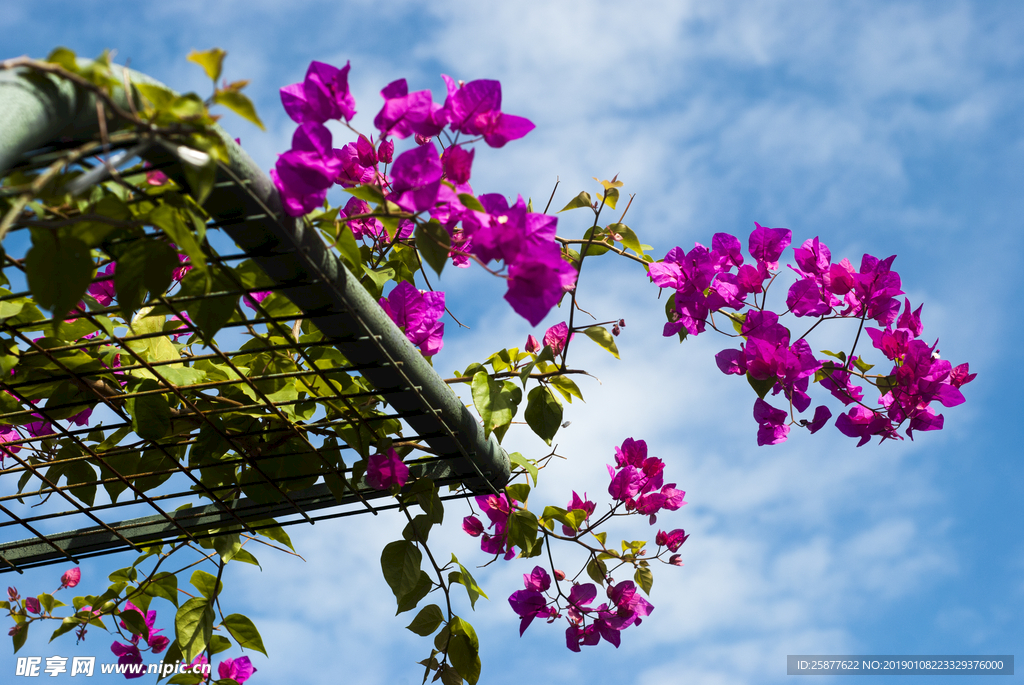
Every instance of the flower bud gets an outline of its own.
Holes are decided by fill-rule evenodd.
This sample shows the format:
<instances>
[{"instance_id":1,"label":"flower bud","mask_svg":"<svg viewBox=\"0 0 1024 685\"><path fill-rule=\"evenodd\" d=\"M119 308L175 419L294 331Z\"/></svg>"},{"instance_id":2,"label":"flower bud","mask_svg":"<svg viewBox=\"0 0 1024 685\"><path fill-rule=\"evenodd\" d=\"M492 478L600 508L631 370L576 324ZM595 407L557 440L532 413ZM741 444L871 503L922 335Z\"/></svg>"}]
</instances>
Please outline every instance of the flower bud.
<instances>
[{"instance_id":1,"label":"flower bud","mask_svg":"<svg viewBox=\"0 0 1024 685\"><path fill-rule=\"evenodd\" d=\"M565 580L566 576L564 572L562 570L556 569L554 571L554 575L556 579L556 580L561 581Z\"/></svg>"},{"instance_id":2,"label":"flower bud","mask_svg":"<svg viewBox=\"0 0 1024 685\"><path fill-rule=\"evenodd\" d=\"M540 343L533 335L529 335L526 342L525 347L525 351L529 353L534 354L538 353L542 348Z\"/></svg>"},{"instance_id":3,"label":"flower bud","mask_svg":"<svg viewBox=\"0 0 1024 685\"><path fill-rule=\"evenodd\" d=\"M670 557L669 562L672 565L679 566L683 566L683 563L681 561L681 555L675 554Z\"/></svg>"},{"instance_id":4,"label":"flower bud","mask_svg":"<svg viewBox=\"0 0 1024 685\"><path fill-rule=\"evenodd\" d=\"M379 145L377 153L379 161L386 164L392 161L394 149L394 142L389 140L382 140Z\"/></svg>"},{"instance_id":5,"label":"flower bud","mask_svg":"<svg viewBox=\"0 0 1024 685\"><path fill-rule=\"evenodd\" d=\"M431 141L431 137L421 135L417 133L414 137L416 143L421 146L426 144Z\"/></svg>"}]
</instances>

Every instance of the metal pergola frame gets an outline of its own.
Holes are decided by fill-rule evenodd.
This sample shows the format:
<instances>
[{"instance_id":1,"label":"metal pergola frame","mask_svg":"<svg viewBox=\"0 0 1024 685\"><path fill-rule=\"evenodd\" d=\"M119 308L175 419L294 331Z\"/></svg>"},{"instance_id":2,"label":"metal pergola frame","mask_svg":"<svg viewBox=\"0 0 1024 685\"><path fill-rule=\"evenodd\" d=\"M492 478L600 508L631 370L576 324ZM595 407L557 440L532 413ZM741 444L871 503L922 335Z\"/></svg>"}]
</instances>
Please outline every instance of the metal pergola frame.
<instances>
[{"instance_id":1,"label":"metal pergola frame","mask_svg":"<svg viewBox=\"0 0 1024 685\"><path fill-rule=\"evenodd\" d=\"M377 397L426 444L431 457L411 462L414 471L444 483L462 483L472 492L494 492L504 486L510 476L510 460L493 435L485 438L481 425L339 259L330 252L307 222L285 215L273 183L219 126L216 130L229 150L230 162L218 165L216 183L202 206L213 219L207 226L224 232L243 252L231 257L213 256L215 263L245 257L253 260L274 284L274 291L285 295L348 362L348 369L368 381ZM23 472L30 471L55 494L75 506L67 514L85 515L97 525L56 534L41 532L35 522L63 515L19 516L0 501L0 511L10 520L0 525L30 531L32 538L0 543L0 573L125 550L177 539L204 537L259 529L260 523L276 516L297 515L296 520L266 525L286 525L377 510L368 501L388 493L359 486L340 496L324 483L286 492L266 478L282 497L268 503L245 498L224 500L168 513L162 506L161 497L145 498L158 514L112 522L105 517L120 504L83 507L67 494L71 487L49 482L38 469L21 460ZM0 179L12 170L47 159L66 146L98 138L96 96L55 75L0 70ZM174 147L156 143L140 130L136 144L122 143L185 189L189 186ZM280 328L283 324L257 305L252 323ZM114 73L136 82L155 82L143 75L113 66ZM86 433L59 427L60 436L83 445L77 434ZM43 349L34 350L22 332L28 354L55 355ZM265 410L281 414L275 403L262 396ZM116 90L112 98L127 108L124 90ZM151 366L140 358L138 362L160 379L158 364ZM341 511L341 504L360 502L364 508ZM129 486L139 476L115 474ZM17 258L8 257L4 266L24 267ZM252 290L239 283L235 298ZM23 401L23 413L41 410ZM209 418L193 406L193 413L209 423ZM164 381L163 394L174 392L172 385ZM177 312L173 299L161 304ZM301 345L288 348L301 357ZM178 465L195 482L190 469ZM306 439L309 450L320 452ZM119 408L100 397L113 410Z\"/></svg>"}]
</instances>

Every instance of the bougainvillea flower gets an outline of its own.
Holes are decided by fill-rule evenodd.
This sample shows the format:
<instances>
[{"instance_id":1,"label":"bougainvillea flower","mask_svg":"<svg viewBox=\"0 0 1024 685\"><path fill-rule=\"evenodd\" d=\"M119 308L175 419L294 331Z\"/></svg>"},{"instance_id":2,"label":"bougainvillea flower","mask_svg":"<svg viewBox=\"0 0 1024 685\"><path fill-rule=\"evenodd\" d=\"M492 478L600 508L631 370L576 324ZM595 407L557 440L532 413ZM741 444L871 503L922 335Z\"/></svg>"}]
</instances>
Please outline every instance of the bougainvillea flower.
<instances>
[{"instance_id":1,"label":"bougainvillea flower","mask_svg":"<svg viewBox=\"0 0 1024 685\"><path fill-rule=\"evenodd\" d=\"M547 601L543 594L534 589L526 589L514 592L509 598L509 603L515 613L521 617L520 633L521 637L526 629L537 616L548 614Z\"/></svg>"},{"instance_id":2,"label":"bougainvillea flower","mask_svg":"<svg viewBox=\"0 0 1024 685\"><path fill-rule=\"evenodd\" d=\"M543 567L536 566L530 574L524 574L524 582L526 589L536 590L543 593L549 589L551 582L550 576Z\"/></svg>"},{"instance_id":3,"label":"bougainvillea flower","mask_svg":"<svg viewBox=\"0 0 1024 685\"><path fill-rule=\"evenodd\" d=\"M126 679L131 679L141 677L146 674L146 668L143 664L142 657L139 649L136 644L125 644L115 641L111 646L111 651L118 657L118 664L125 667L124 674Z\"/></svg>"},{"instance_id":4,"label":"bougainvillea flower","mask_svg":"<svg viewBox=\"0 0 1024 685\"><path fill-rule=\"evenodd\" d=\"M977 373L973 374L969 373L969 363L965 363L959 365L952 369L949 378L950 383L954 388L958 388L976 379Z\"/></svg>"},{"instance_id":5,"label":"bougainvillea flower","mask_svg":"<svg viewBox=\"0 0 1024 685\"><path fill-rule=\"evenodd\" d=\"M218 674L221 679L232 679L241 685L253 675L258 670L252 666L249 658L246 656L236 658L227 658L218 665Z\"/></svg>"},{"instance_id":6,"label":"bougainvillea flower","mask_svg":"<svg viewBox=\"0 0 1024 685\"><path fill-rule=\"evenodd\" d=\"M441 109L441 105L433 103L431 93L428 89L409 93L406 79L400 79L391 83L380 92L385 101L384 105L374 120L374 125L380 132L382 137L392 135L402 139L414 134L430 138L439 134L444 125L434 123L432 116Z\"/></svg>"},{"instance_id":7,"label":"bougainvillea flower","mask_svg":"<svg viewBox=\"0 0 1024 685\"><path fill-rule=\"evenodd\" d=\"M516 312L528 320L535 327L560 300L564 294L575 287L577 273L574 267L562 259L560 250L555 244L548 248L528 255L521 255L518 260L509 267L509 287L504 297Z\"/></svg>"},{"instance_id":8,"label":"bougainvillea flower","mask_svg":"<svg viewBox=\"0 0 1024 685\"><path fill-rule=\"evenodd\" d=\"M4 425L0 425L0 467L2 467L5 456L12 456L20 451L22 447L15 445L9 445L10 442L21 439L22 437L13 426Z\"/></svg>"},{"instance_id":9,"label":"bougainvillea flower","mask_svg":"<svg viewBox=\"0 0 1024 685\"><path fill-rule=\"evenodd\" d=\"M472 162L475 155L475 149L467 152L463 147L457 145L448 147L442 155L442 160L446 178L457 186L468 182L471 175Z\"/></svg>"},{"instance_id":10,"label":"bougainvillea flower","mask_svg":"<svg viewBox=\"0 0 1024 685\"><path fill-rule=\"evenodd\" d=\"M757 437L757 442L759 446L776 444L784 442L787 438L790 427L784 423L788 417L787 412L773 407L759 397L755 402L753 412L754 418L759 426Z\"/></svg>"},{"instance_id":11,"label":"bougainvillea flower","mask_svg":"<svg viewBox=\"0 0 1024 685\"><path fill-rule=\"evenodd\" d=\"M490 147L500 148L510 141L523 137L535 127L531 121L522 117L505 114L500 111L501 103L501 89L500 82L492 80L477 80L456 88L453 79L444 75L449 94L442 111L454 131L465 133L471 135L482 135Z\"/></svg>"},{"instance_id":12,"label":"bougainvillea flower","mask_svg":"<svg viewBox=\"0 0 1024 685\"><path fill-rule=\"evenodd\" d=\"M865 407L859 405L853 407L848 413L842 414L836 419L836 427L846 436L859 438L858 447L862 446L868 442L872 436L884 434L890 428L889 423L883 416Z\"/></svg>"},{"instance_id":13,"label":"bougainvillea flower","mask_svg":"<svg viewBox=\"0 0 1024 685\"><path fill-rule=\"evenodd\" d=\"M327 191L334 183L342 168L341 160L332 146L332 137L328 128L316 123L307 123L299 126L293 136L292 149L280 155L271 176L280 194L286 212L292 216L300 216L311 211L324 202Z\"/></svg>"},{"instance_id":14,"label":"bougainvillea flower","mask_svg":"<svg viewBox=\"0 0 1024 685\"><path fill-rule=\"evenodd\" d=\"M41 610L41 607L38 598L34 597L29 597L25 599L25 608L28 613L39 614Z\"/></svg>"},{"instance_id":15,"label":"bougainvillea flower","mask_svg":"<svg viewBox=\"0 0 1024 685\"><path fill-rule=\"evenodd\" d=\"M615 456L616 466L619 468L629 465L637 467L642 467L647 458L648 450L647 443L643 440L636 440L632 438L626 438L621 446L615 448Z\"/></svg>"},{"instance_id":16,"label":"bougainvillea flower","mask_svg":"<svg viewBox=\"0 0 1024 685\"><path fill-rule=\"evenodd\" d=\"M825 405L819 405L816 409L812 420L806 424L811 434L815 433L825 425L831 417L831 412Z\"/></svg>"},{"instance_id":17,"label":"bougainvillea flower","mask_svg":"<svg viewBox=\"0 0 1024 685\"><path fill-rule=\"evenodd\" d=\"M740 241L735 236L725 233L715 233L712 239L712 254L717 267L721 269L727 270L733 267L740 267L743 263L742 247Z\"/></svg>"},{"instance_id":18,"label":"bougainvillea flower","mask_svg":"<svg viewBox=\"0 0 1024 685\"><path fill-rule=\"evenodd\" d=\"M580 510L584 511L586 515L584 520L589 519L596 507L595 503L588 500L586 494L582 498L573 490L571 501L566 506L566 511ZM564 524L562 526L563 535L572 536L576 534L576 530Z\"/></svg>"},{"instance_id":19,"label":"bougainvillea flower","mask_svg":"<svg viewBox=\"0 0 1024 685\"><path fill-rule=\"evenodd\" d=\"M528 337L524 347L525 351L532 354L536 354L542 350L542 345L531 333ZM2 431L4 427L0 427L0 431ZM1 433L0 437L2 437Z\"/></svg>"},{"instance_id":20,"label":"bougainvillea flower","mask_svg":"<svg viewBox=\"0 0 1024 685\"><path fill-rule=\"evenodd\" d=\"M495 193L482 194L477 198L486 211L466 213L463 223L464 229L473 240L474 254L485 263L495 260L503 261L507 264L513 263L523 249L527 231L527 206L525 201L520 195L514 204L510 206L503 195Z\"/></svg>"},{"instance_id":21,"label":"bougainvillea flower","mask_svg":"<svg viewBox=\"0 0 1024 685\"><path fill-rule=\"evenodd\" d=\"M377 150L379 163L390 164L392 161L394 149L394 142L389 140L381 140Z\"/></svg>"},{"instance_id":22,"label":"bougainvillea flower","mask_svg":"<svg viewBox=\"0 0 1024 685\"><path fill-rule=\"evenodd\" d=\"M245 306L255 311L258 311L258 305L265 301L272 293L272 291L269 290L265 291L255 291L242 297Z\"/></svg>"},{"instance_id":23,"label":"bougainvillea flower","mask_svg":"<svg viewBox=\"0 0 1024 685\"><path fill-rule=\"evenodd\" d=\"M471 515L464 517L462 525L463 530L472 537L478 537L483 533L484 527L481 521L475 516Z\"/></svg>"},{"instance_id":24,"label":"bougainvillea flower","mask_svg":"<svg viewBox=\"0 0 1024 685\"><path fill-rule=\"evenodd\" d=\"M820 242L819 237L806 240L801 247L794 249L795 259L801 271L806 274L816 276L820 278L830 270L831 262L831 252L825 244Z\"/></svg>"},{"instance_id":25,"label":"bougainvillea flower","mask_svg":"<svg viewBox=\"0 0 1024 685\"><path fill-rule=\"evenodd\" d=\"M766 268L773 271L778 269L778 259L791 241L792 234L790 230L785 228L766 228L755 221L755 229L751 234L748 241L748 252L759 264L763 264Z\"/></svg>"},{"instance_id":26,"label":"bougainvillea flower","mask_svg":"<svg viewBox=\"0 0 1024 685\"><path fill-rule=\"evenodd\" d=\"M443 167L434 144L426 144L405 152L396 158L392 167L392 195L388 198L404 210L415 213L432 208L437 200L443 174Z\"/></svg>"},{"instance_id":27,"label":"bougainvillea flower","mask_svg":"<svg viewBox=\"0 0 1024 685\"><path fill-rule=\"evenodd\" d=\"M312 61L308 69L304 81L281 88L280 95L285 111L297 124L314 123L321 124L332 119L350 121L356 112L354 98L350 93L347 79L350 68L348 61L342 69L320 62Z\"/></svg>"},{"instance_id":28,"label":"bougainvillea flower","mask_svg":"<svg viewBox=\"0 0 1024 685\"><path fill-rule=\"evenodd\" d=\"M145 612L128 600L121 614L132 610L142 616L147 629L148 635L145 640L155 655L161 652L169 645L170 640L166 637L159 634L163 629L155 629L156 611L151 611ZM141 636L137 635L133 635L131 639L132 644L137 644ZM123 629L128 629L128 627L122 618L120 625Z\"/></svg>"},{"instance_id":29,"label":"bougainvillea flower","mask_svg":"<svg viewBox=\"0 0 1024 685\"><path fill-rule=\"evenodd\" d=\"M897 322L897 328L906 330L914 337L920 337L923 331L923 327L921 321L921 312L923 308L923 304L919 306L916 310L912 311L909 299L905 297L905 308Z\"/></svg>"},{"instance_id":30,"label":"bougainvillea flower","mask_svg":"<svg viewBox=\"0 0 1024 685\"><path fill-rule=\"evenodd\" d=\"M347 218L347 224L356 239L366 236L375 237L380 236L383 228L382 224L376 217L368 216L372 211L368 203L353 196L346 204L344 208L339 214L339 219ZM363 218L350 218L359 216Z\"/></svg>"},{"instance_id":31,"label":"bougainvillea flower","mask_svg":"<svg viewBox=\"0 0 1024 685\"><path fill-rule=\"evenodd\" d=\"M68 588L72 588L78 585L80 581L81 575L80 567L75 567L70 569L63 574L61 578L61 589Z\"/></svg>"},{"instance_id":32,"label":"bougainvillea flower","mask_svg":"<svg viewBox=\"0 0 1024 685\"><path fill-rule=\"evenodd\" d=\"M831 310L831 297L828 293L824 292L822 287L814 277L807 277L799 280L792 284L787 295L786 303L790 310L798 317L809 316L820 316L827 313Z\"/></svg>"},{"instance_id":33,"label":"bougainvillea flower","mask_svg":"<svg viewBox=\"0 0 1024 685\"><path fill-rule=\"evenodd\" d=\"M403 488L409 477L409 470L394 449L389 449L385 452L369 456L365 477L367 484L378 490L388 490L393 484Z\"/></svg>"},{"instance_id":34,"label":"bougainvillea flower","mask_svg":"<svg viewBox=\"0 0 1024 685\"><path fill-rule=\"evenodd\" d=\"M637 495L640 491L640 484L641 478L640 474L634 466L625 466L613 475L608 491L612 498L618 501L626 501L631 499Z\"/></svg>"},{"instance_id":35,"label":"bougainvillea flower","mask_svg":"<svg viewBox=\"0 0 1024 685\"><path fill-rule=\"evenodd\" d=\"M676 529L669 532L659 531L656 536L656 545L668 547L672 552L676 552L689 537L683 529Z\"/></svg>"},{"instance_id":36,"label":"bougainvillea flower","mask_svg":"<svg viewBox=\"0 0 1024 685\"><path fill-rule=\"evenodd\" d=\"M399 328L403 329L409 341L420 348L422 354L427 357L433 356L443 348L444 324L439 321L445 311L445 298L443 292L420 291L404 280L390 292L389 297L380 299L380 305Z\"/></svg>"},{"instance_id":37,"label":"bougainvillea flower","mask_svg":"<svg viewBox=\"0 0 1024 685\"><path fill-rule=\"evenodd\" d=\"M554 355L559 355L565 347L569 339L569 331L566 322L561 322L550 327L546 332L543 338L543 343L551 348Z\"/></svg>"},{"instance_id":38,"label":"bougainvillea flower","mask_svg":"<svg viewBox=\"0 0 1024 685\"><path fill-rule=\"evenodd\" d=\"M97 280L90 284L86 293L93 297L101 307L108 307L116 296L116 291L113 277L116 267L116 262L112 262L102 271L97 273L97 278L106 277L104 280Z\"/></svg>"}]
</instances>

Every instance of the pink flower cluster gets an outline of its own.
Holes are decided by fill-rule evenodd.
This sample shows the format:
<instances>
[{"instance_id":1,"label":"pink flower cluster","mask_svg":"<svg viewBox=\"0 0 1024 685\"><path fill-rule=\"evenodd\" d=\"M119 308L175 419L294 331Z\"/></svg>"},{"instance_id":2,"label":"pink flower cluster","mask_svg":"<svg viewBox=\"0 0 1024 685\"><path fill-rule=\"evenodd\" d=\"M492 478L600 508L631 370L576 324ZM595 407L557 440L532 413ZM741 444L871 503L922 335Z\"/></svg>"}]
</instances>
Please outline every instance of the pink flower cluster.
<instances>
[{"instance_id":1,"label":"pink flower cluster","mask_svg":"<svg viewBox=\"0 0 1024 685\"><path fill-rule=\"evenodd\" d=\"M593 583L573 584L568 596L565 614L569 624L566 630L566 644L571 651L580 652L582 646L597 645L602 638L616 647L620 645L620 633L628 627L641 624L644 617L650 615L654 608L640 593L632 581L624 581L617 584L609 581L605 591L609 600L595 607L591 606L597 595L597 588ZM521 617L520 630L521 636L536 617L542 617L551 622L562 616L558 608L557 598L550 598L544 594L551 589L551 578L544 568L537 566L530 575L524 574L525 589L513 593L509 598L510 607Z\"/></svg>"},{"instance_id":2,"label":"pink flower cluster","mask_svg":"<svg viewBox=\"0 0 1024 685\"><path fill-rule=\"evenodd\" d=\"M664 462L657 457L647 457L647 445L645 441L627 438L620 447L615 448L615 466L608 465L608 470L611 480L608 490L613 499L625 503L627 510L650 516L652 526L656 521L657 513L663 509L674 511L687 503L683 499L685 492L675 488L675 483L664 484Z\"/></svg>"},{"instance_id":3,"label":"pink flower cluster","mask_svg":"<svg viewBox=\"0 0 1024 685\"><path fill-rule=\"evenodd\" d=\"M453 263L466 267L471 256L483 262L501 261L507 269L508 289L505 298L515 310L535 326L576 282L576 270L563 259L555 235L556 217L529 212L521 196L511 207L501 194L483 194L468 206L458 196L473 193L469 183L475 150L466 150L458 140L460 135L476 136L496 149L527 134L535 126L527 119L501 112L501 83L488 79L461 84L444 75L448 95L443 105L434 102L429 89L410 93L404 78L390 84L381 91L384 105L373 121L380 135L378 144L363 136L339 149L333 148L332 135L324 125L329 119L350 120L356 111L347 83L349 64L341 69L313 61L304 81L280 90L286 111L299 126L293 137L291 149L280 156L271 174L287 213L298 217L322 205L330 188L336 184L348 187L366 184L378 185L388 200L412 215L427 212L446 229L451 239ZM383 229L367 202L353 197L338 216L347 219L355 237L380 238ZM393 158L395 145L388 137L415 137L418 146ZM440 155L431 139L445 131L452 142ZM399 225L398 239L408 239L415 226L408 218ZM391 163L390 174L379 167Z\"/></svg>"},{"instance_id":4,"label":"pink flower cluster","mask_svg":"<svg viewBox=\"0 0 1024 685\"><path fill-rule=\"evenodd\" d=\"M890 268L895 256L882 260L865 253L858 271L846 258L833 264L830 249L815 236L794 249L796 280L786 294L787 311L798 317L847 318L873 320L885 329L867 328L875 347L895 363L887 377L879 378L880 408L865 406L862 387L853 381L871 368L855 355L836 355L841 364L816 359L804 337L791 343L789 330L779 322L781 316L765 308L764 301L736 319L745 342L737 349L722 350L715 360L725 374L743 375L788 400L790 411L776 408L759 396L754 405L758 445L775 444L786 440L792 423L808 428L813 433L825 425L833 415L825 405L816 406L812 419L792 419L792 412L802 413L810 407L809 384L813 378L844 404L855 406L836 420L837 429L864 444L873 436L900 438L895 431L907 421L906 435L913 437L913 430L938 430L944 421L929 405L933 400L949 408L965 401L958 388L974 378L966 364L954 368L938 358L936 348L916 339L921 335L920 306L913 312L908 299L902 316L897 296L902 294L900 276ZM748 252L755 262L746 265L738 238L722 232L714 235L710 251L699 243L688 253L677 247L670 251L662 262L650 264L649 276L658 287L675 289L674 308L664 329L666 337L685 330L689 336L702 333L714 311L748 307L748 296L765 292L777 274L779 258L792 241L789 229L769 228L757 224L748 241Z\"/></svg>"},{"instance_id":5,"label":"pink flower cluster","mask_svg":"<svg viewBox=\"0 0 1024 685\"><path fill-rule=\"evenodd\" d=\"M514 546L508 543L507 535L509 518L517 503L516 499L510 500L505 493L475 497L477 504L490 522L488 528L491 532L484 532L484 527L481 521L475 516L466 516L463 521L463 530L468 534L474 537L481 537L481 550L488 554L503 555L505 560L509 560L516 556L517 552Z\"/></svg>"}]
</instances>

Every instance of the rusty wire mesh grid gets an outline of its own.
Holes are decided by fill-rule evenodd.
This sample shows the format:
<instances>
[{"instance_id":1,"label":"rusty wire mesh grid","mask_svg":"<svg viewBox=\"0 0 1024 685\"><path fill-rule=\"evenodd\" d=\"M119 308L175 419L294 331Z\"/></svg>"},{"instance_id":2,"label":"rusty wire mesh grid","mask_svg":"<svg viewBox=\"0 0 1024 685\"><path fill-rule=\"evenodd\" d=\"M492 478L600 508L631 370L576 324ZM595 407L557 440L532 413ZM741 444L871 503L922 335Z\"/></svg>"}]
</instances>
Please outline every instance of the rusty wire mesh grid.
<instances>
[{"instance_id":1,"label":"rusty wire mesh grid","mask_svg":"<svg viewBox=\"0 0 1024 685\"><path fill-rule=\"evenodd\" d=\"M218 288L196 295L180 284L150 300L129 325L110 319L120 308L94 296L59 323L47 317L28 299L24 257L16 252L29 246L26 226L15 227L5 240L4 272L11 288L0 291L0 334L6 342L0 388L0 428L2 432L0 480L0 540L25 539L0 543L0 573L179 540L202 542L207 537L375 511L373 499L389 493L368 488L351 466L361 458L352 444L367 447L384 434L393 434L397 447L415 448L420 457L406 460L413 472L432 476L439 484L466 481L465 457L473 455L472 441L444 421L414 381L382 393L367 380L365 372L389 366L402 376L402 361L395 361L380 336L354 328L346 339L331 335L329 348L310 318L287 298L294 289L331 286L313 272L302 283L275 283L219 229L267 218L267 212L212 218L204 248ZM213 340L205 340L187 314L199 300L231 315ZM66 152L59 147L34 153L15 168L22 171L52 166ZM247 183L222 166L219 187L254 200ZM372 362L351 362L340 350L347 345L372 347L378 352ZM137 166L117 176L122 184L144 183L143 170ZM154 168L180 180L178 164L158 157ZM414 397L417 410L395 410L395 392ZM439 437L455 440L459 450L436 450L429 445ZM113 285L100 262L96 290ZM167 240L161 232L149 227L139 241ZM132 393L124 390L127 378L143 379ZM468 475L484 476L473 459ZM119 147L129 149L136 143L127 139ZM446 498L469 496L466 490Z\"/></svg>"}]
</instances>

